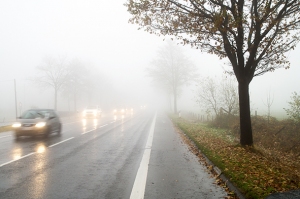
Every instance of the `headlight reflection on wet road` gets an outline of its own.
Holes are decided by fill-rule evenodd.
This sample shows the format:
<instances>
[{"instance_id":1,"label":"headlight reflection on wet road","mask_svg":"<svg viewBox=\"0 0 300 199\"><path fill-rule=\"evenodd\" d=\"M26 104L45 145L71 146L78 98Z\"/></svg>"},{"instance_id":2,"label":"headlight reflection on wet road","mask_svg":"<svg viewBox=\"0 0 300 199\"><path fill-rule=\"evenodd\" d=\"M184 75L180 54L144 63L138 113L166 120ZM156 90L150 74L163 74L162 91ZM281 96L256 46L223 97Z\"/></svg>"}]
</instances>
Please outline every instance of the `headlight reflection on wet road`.
<instances>
[{"instance_id":1,"label":"headlight reflection on wet road","mask_svg":"<svg viewBox=\"0 0 300 199\"><path fill-rule=\"evenodd\" d=\"M44 198L45 191L47 186L48 178L47 180L48 174L48 173L49 172L45 171L45 165L47 165L47 160L49 159L45 156L47 155L41 155L35 160L34 169L34 170L39 171L43 171L34 177L34 178L30 187L32 187L33 191L31 194L30 198L36 199L40 198ZM37 153L42 154L46 151L46 148L44 144L40 144L37 148Z\"/></svg>"},{"instance_id":2,"label":"headlight reflection on wet road","mask_svg":"<svg viewBox=\"0 0 300 199\"><path fill-rule=\"evenodd\" d=\"M37 153L44 153L46 149L45 145L41 144L37 147Z\"/></svg>"},{"instance_id":3,"label":"headlight reflection on wet road","mask_svg":"<svg viewBox=\"0 0 300 199\"><path fill-rule=\"evenodd\" d=\"M96 129L98 125L98 119L94 119L93 122L94 128Z\"/></svg>"},{"instance_id":4,"label":"headlight reflection on wet road","mask_svg":"<svg viewBox=\"0 0 300 199\"><path fill-rule=\"evenodd\" d=\"M84 133L86 130L87 120L86 119L82 119L82 129Z\"/></svg>"},{"instance_id":5,"label":"headlight reflection on wet road","mask_svg":"<svg viewBox=\"0 0 300 199\"><path fill-rule=\"evenodd\" d=\"M22 154L22 149L20 148L16 148L15 150L14 148L13 155L13 160L17 160L21 158Z\"/></svg>"}]
</instances>

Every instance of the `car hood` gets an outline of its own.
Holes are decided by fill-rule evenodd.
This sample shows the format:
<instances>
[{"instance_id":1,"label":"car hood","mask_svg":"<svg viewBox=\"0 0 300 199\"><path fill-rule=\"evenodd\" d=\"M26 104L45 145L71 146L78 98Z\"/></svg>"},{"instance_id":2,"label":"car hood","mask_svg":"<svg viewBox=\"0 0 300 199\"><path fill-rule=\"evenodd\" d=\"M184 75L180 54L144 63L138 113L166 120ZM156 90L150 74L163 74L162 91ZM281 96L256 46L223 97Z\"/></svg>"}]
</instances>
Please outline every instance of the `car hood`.
<instances>
[{"instance_id":1,"label":"car hood","mask_svg":"<svg viewBox=\"0 0 300 199\"><path fill-rule=\"evenodd\" d=\"M37 119L18 119L17 122L24 123L32 123L45 122L48 120L46 119L39 118Z\"/></svg>"}]
</instances>

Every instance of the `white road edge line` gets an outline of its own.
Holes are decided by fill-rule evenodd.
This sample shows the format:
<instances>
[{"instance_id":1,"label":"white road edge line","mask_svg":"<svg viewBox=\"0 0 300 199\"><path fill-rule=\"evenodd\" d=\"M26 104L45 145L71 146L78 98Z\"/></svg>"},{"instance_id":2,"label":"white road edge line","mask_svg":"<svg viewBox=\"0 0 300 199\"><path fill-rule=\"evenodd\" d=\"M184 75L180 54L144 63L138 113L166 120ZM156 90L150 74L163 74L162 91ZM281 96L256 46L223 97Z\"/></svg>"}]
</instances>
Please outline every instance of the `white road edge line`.
<instances>
[{"instance_id":1,"label":"white road edge line","mask_svg":"<svg viewBox=\"0 0 300 199\"><path fill-rule=\"evenodd\" d=\"M155 113L150 129L149 135L147 141L144 153L141 161L140 166L137 173L133 187L131 192L130 199L142 199L144 198L146 182L147 178L148 169L150 158L151 151L153 139L155 123L156 121L156 117L157 113Z\"/></svg>"},{"instance_id":2,"label":"white road edge line","mask_svg":"<svg viewBox=\"0 0 300 199\"><path fill-rule=\"evenodd\" d=\"M32 155L36 153L35 152L31 152L33 153L30 153L17 159L4 163L0 165L0 167L2 167L11 163L19 160Z\"/></svg>"},{"instance_id":3,"label":"white road edge line","mask_svg":"<svg viewBox=\"0 0 300 199\"><path fill-rule=\"evenodd\" d=\"M57 145L65 142L70 140L74 138L75 137L70 137L72 138L69 138L60 142L57 143L49 146L50 148Z\"/></svg>"}]
</instances>

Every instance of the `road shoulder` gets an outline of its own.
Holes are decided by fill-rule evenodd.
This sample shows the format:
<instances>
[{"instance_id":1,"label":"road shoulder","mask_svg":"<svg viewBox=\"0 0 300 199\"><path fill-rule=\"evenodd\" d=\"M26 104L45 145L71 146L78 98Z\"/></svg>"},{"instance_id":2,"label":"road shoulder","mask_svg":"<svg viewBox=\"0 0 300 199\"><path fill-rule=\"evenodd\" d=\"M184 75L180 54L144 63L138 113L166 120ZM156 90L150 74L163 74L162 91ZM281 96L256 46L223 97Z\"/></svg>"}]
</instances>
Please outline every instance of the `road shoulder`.
<instances>
[{"instance_id":1,"label":"road shoulder","mask_svg":"<svg viewBox=\"0 0 300 199\"><path fill-rule=\"evenodd\" d=\"M156 124L154 132L153 145L151 153L147 182L146 185L145 198L224 198L228 195L223 188L217 185L214 177L210 174L205 166L199 163L198 159L189 149L175 129L170 119L164 113L159 113L157 116Z\"/></svg>"}]
</instances>

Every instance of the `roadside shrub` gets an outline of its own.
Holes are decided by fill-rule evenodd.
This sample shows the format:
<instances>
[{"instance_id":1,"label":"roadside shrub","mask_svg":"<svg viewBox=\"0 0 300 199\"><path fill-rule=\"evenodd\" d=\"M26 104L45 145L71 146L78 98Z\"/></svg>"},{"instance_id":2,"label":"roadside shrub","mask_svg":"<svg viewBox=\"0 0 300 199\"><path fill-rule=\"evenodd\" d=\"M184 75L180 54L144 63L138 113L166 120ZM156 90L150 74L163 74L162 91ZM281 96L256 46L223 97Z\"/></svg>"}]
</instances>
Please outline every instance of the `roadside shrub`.
<instances>
[{"instance_id":1,"label":"roadside shrub","mask_svg":"<svg viewBox=\"0 0 300 199\"><path fill-rule=\"evenodd\" d=\"M219 114L211 123L212 126L220 128L225 128L229 129L233 126L235 126L238 122L239 124L239 117L231 114Z\"/></svg>"},{"instance_id":2,"label":"roadside shrub","mask_svg":"<svg viewBox=\"0 0 300 199\"><path fill-rule=\"evenodd\" d=\"M291 97L291 101L289 102L288 103L290 107L289 109L285 109L284 107L284 109L291 120L293 120L298 124L300 124L300 96L296 93L298 92L293 92Z\"/></svg>"},{"instance_id":3,"label":"roadside shrub","mask_svg":"<svg viewBox=\"0 0 300 199\"><path fill-rule=\"evenodd\" d=\"M259 147L271 151L278 151L284 153L292 153L292 155L296 157L300 156L300 126L294 120L290 119L282 120L278 120L274 117L270 117L264 116L253 116L251 120L252 120L252 127L254 144ZM223 114L216 117L213 121L209 122L209 126L218 128L222 128L230 130L231 134L236 137L234 138L239 141L240 131L239 117L232 115Z\"/></svg>"}]
</instances>

